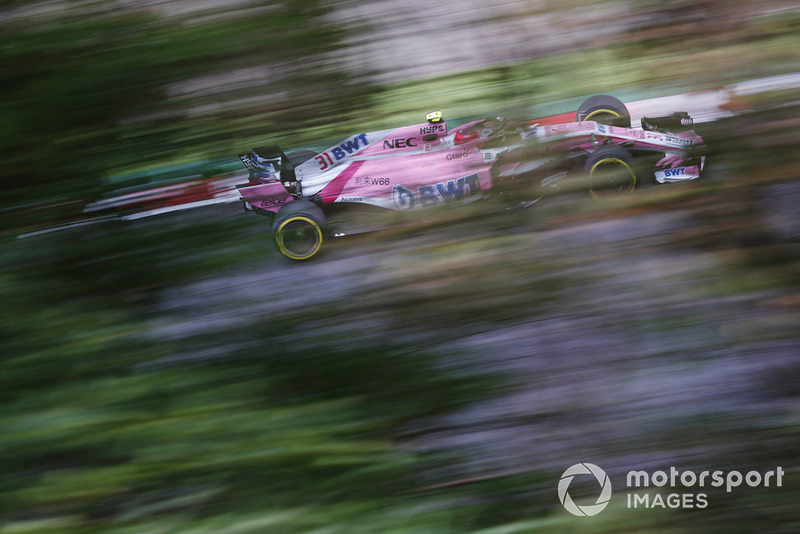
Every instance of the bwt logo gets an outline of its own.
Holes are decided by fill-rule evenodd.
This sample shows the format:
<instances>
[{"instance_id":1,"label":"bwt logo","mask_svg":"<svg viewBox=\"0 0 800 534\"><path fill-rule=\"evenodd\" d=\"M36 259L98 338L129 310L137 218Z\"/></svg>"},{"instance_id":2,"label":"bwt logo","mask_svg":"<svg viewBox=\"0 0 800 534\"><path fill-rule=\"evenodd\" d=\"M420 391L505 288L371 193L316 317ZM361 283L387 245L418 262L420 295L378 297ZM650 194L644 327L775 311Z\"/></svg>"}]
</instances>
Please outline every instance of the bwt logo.
<instances>
[{"instance_id":1,"label":"bwt logo","mask_svg":"<svg viewBox=\"0 0 800 534\"><path fill-rule=\"evenodd\" d=\"M562 475L558 485L558 495L561 503L567 511L577 516L593 516L601 512L607 505L611 497L612 489L610 480L604 470L593 464L584 462L569 467ZM579 506L574 503L568 492L569 486L575 475L593 475L600 485L601 489L600 494L594 505Z\"/></svg>"},{"instance_id":2,"label":"bwt logo","mask_svg":"<svg viewBox=\"0 0 800 534\"><path fill-rule=\"evenodd\" d=\"M665 169L665 177L678 176L685 176L685 168L681 167L682 168L669 169Z\"/></svg>"}]
</instances>

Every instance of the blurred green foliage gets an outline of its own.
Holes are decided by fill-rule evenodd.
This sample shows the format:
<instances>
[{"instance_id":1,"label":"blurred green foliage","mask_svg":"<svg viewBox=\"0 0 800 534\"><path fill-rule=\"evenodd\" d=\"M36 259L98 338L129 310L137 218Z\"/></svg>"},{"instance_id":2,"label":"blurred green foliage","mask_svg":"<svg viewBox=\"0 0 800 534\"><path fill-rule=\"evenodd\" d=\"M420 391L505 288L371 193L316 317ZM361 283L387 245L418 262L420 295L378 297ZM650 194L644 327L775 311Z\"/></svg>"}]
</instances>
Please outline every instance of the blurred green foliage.
<instances>
[{"instance_id":1,"label":"blurred green foliage","mask_svg":"<svg viewBox=\"0 0 800 534\"><path fill-rule=\"evenodd\" d=\"M420 454L399 444L402 437L414 431L413 423L454 410L495 387L498 379L466 369L443 372L432 355L403 342L347 343L347 331L331 337L307 331L305 324L328 317L333 310L320 308L316 312L281 310L223 334L173 342L147 339L148 317L167 286L223 270L222 260L229 264L261 253L242 253L241 245L258 237L244 231L234 240L240 218L219 223L179 222L165 233L155 225L101 228L71 233L69 241L53 236L41 238L42 249L29 248L26 242L6 243L3 254L4 273L0 293L7 307L0 324L4 356L0 365L0 418L3 422L0 455L10 459L0 480L0 532L28 531L99 532L177 528L194 524L213 533L235 524L241 532L294 532L323 527L333 522L358 525L372 514L397 513L381 509L398 497L397 510L420 505L417 500L402 495L422 484L417 474L453 461L444 456ZM211 237L227 242L203 262Z\"/></svg>"},{"instance_id":2,"label":"blurred green foliage","mask_svg":"<svg viewBox=\"0 0 800 534\"><path fill-rule=\"evenodd\" d=\"M289 113L281 102L267 120L253 109L236 118L240 134L248 129L263 132L290 122L299 130L334 113L344 113L354 105L352 93L364 91L332 64L311 72L297 66L336 48L343 31L324 21L325 7L317 0L293 0L282 2L253 2L258 9L244 17L211 17L207 20L160 19L146 12L107 10L84 17L77 6L75 17L65 10L61 16L43 21L23 18L5 26L0 34L3 68L0 72L0 154L4 164L1 201L5 204L95 192L99 178L130 166L143 168L187 152L187 146L224 144L219 153L231 155L230 137L214 115L188 121L180 102L167 96L171 85L207 74L216 74L224 81L228 71L259 63L271 64L270 91L291 91L292 97L310 107L328 108L305 114Z\"/></svg>"}]
</instances>

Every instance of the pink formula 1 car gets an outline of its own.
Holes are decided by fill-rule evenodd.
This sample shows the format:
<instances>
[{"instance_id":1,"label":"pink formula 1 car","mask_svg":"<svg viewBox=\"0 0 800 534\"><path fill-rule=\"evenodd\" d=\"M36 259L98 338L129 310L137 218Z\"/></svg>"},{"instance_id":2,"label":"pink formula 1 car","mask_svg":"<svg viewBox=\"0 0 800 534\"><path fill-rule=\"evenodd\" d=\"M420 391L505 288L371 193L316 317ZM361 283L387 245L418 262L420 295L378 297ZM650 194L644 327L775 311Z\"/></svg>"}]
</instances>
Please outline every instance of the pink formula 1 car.
<instances>
[{"instance_id":1,"label":"pink formula 1 car","mask_svg":"<svg viewBox=\"0 0 800 534\"><path fill-rule=\"evenodd\" d=\"M692 122L687 113L675 113L666 117L642 118L642 128L631 128L630 115L624 104L612 96L600 95L587 99L578 109L573 123L554 117L526 123L512 123L500 118L477 120L449 129L440 112L429 113L422 124L354 135L318 154L307 150L285 153L277 146L260 147L239 156L250 172L249 183L238 187L245 209L270 217L278 251L290 260L301 261L315 258L328 236L326 215L340 206L357 204L396 210L409 210L457 201L470 201L498 193L520 207L530 205L549 191L558 190L569 176L579 176L584 187L595 197L608 192L631 190L644 183L680 182L698 179L704 166L703 140L689 128Z\"/></svg>"}]
</instances>

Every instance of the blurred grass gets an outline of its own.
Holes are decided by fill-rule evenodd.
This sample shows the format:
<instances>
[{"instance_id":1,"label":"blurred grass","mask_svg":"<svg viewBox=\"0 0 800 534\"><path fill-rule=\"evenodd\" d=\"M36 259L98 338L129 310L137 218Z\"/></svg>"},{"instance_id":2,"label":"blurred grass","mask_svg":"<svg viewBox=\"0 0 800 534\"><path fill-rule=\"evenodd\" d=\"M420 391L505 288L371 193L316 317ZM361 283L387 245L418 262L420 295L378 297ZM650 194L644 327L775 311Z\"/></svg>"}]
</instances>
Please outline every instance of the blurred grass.
<instances>
[{"instance_id":1,"label":"blurred grass","mask_svg":"<svg viewBox=\"0 0 800 534\"><path fill-rule=\"evenodd\" d=\"M18 242L3 250L16 256L16 268L4 268L3 299L16 310L2 315L4 354L0 374L4 430L0 443L3 457L14 459L0 480L2 531L102 532L189 526L216 531L236 525L237 531L295 532L336 521L352 521L412 484L412 474L437 458L406 451L395 441L407 425L472 401L492 384L474 373L437 373L432 356L401 345L352 346L305 333L293 313L279 310L245 329L233 329L210 341L201 336L181 343L142 341L152 295L159 295L165 284L185 283L197 276L221 273L213 264L192 261L193 234L201 230L206 239L215 234L201 224L189 224L166 235L153 226L136 228L139 237L181 247L181 274L164 267L178 260L164 247L136 247L134 257L114 247L120 230L96 229L93 238L67 244L51 235L37 240L61 263L49 264ZM171 358L210 342L220 349L220 356L210 361ZM236 246L216 251L217 258L236 262ZM302 346L275 340L303 336ZM97 271L78 258L79 253L93 258ZM104 273L120 277L120 281L97 280ZM229 222L215 231L229 233L236 225ZM150 264L158 267L158 276L143 271Z\"/></svg>"}]
</instances>

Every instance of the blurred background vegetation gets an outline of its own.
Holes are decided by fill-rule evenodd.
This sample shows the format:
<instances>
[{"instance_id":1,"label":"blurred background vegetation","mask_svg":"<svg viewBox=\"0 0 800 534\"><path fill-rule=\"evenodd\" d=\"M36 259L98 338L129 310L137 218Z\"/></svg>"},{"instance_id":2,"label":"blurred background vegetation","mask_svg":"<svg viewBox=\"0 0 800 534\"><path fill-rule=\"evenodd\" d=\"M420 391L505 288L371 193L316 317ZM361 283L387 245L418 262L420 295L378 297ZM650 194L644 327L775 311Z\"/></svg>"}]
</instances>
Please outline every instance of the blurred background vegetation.
<instances>
[{"instance_id":1,"label":"blurred background vegetation","mask_svg":"<svg viewBox=\"0 0 800 534\"><path fill-rule=\"evenodd\" d=\"M221 206L128 223L110 222L17 240L18 232L71 216L120 173L226 158L266 141L299 147L369 129L419 121L427 110L442 108L451 116L521 114L594 93L649 96L712 87L750 78L796 71L800 9L789 1L465 2L461 9L415 2L197 1L0 2L2 199L0 432L0 532L441 532L798 531L798 335L800 224L798 217L798 90L758 91L737 116L699 127L712 149L705 181L644 191L599 205L580 196L553 199L527 212L505 213L491 202L437 213L432 221L345 240L312 265L286 265L272 252L262 221ZM599 464L617 481L630 469L767 470L781 464L787 472L783 488L710 491L708 510L626 510L621 487L608 509L595 518L573 518L560 507L555 491L560 473L578 460Z\"/></svg>"}]
</instances>

